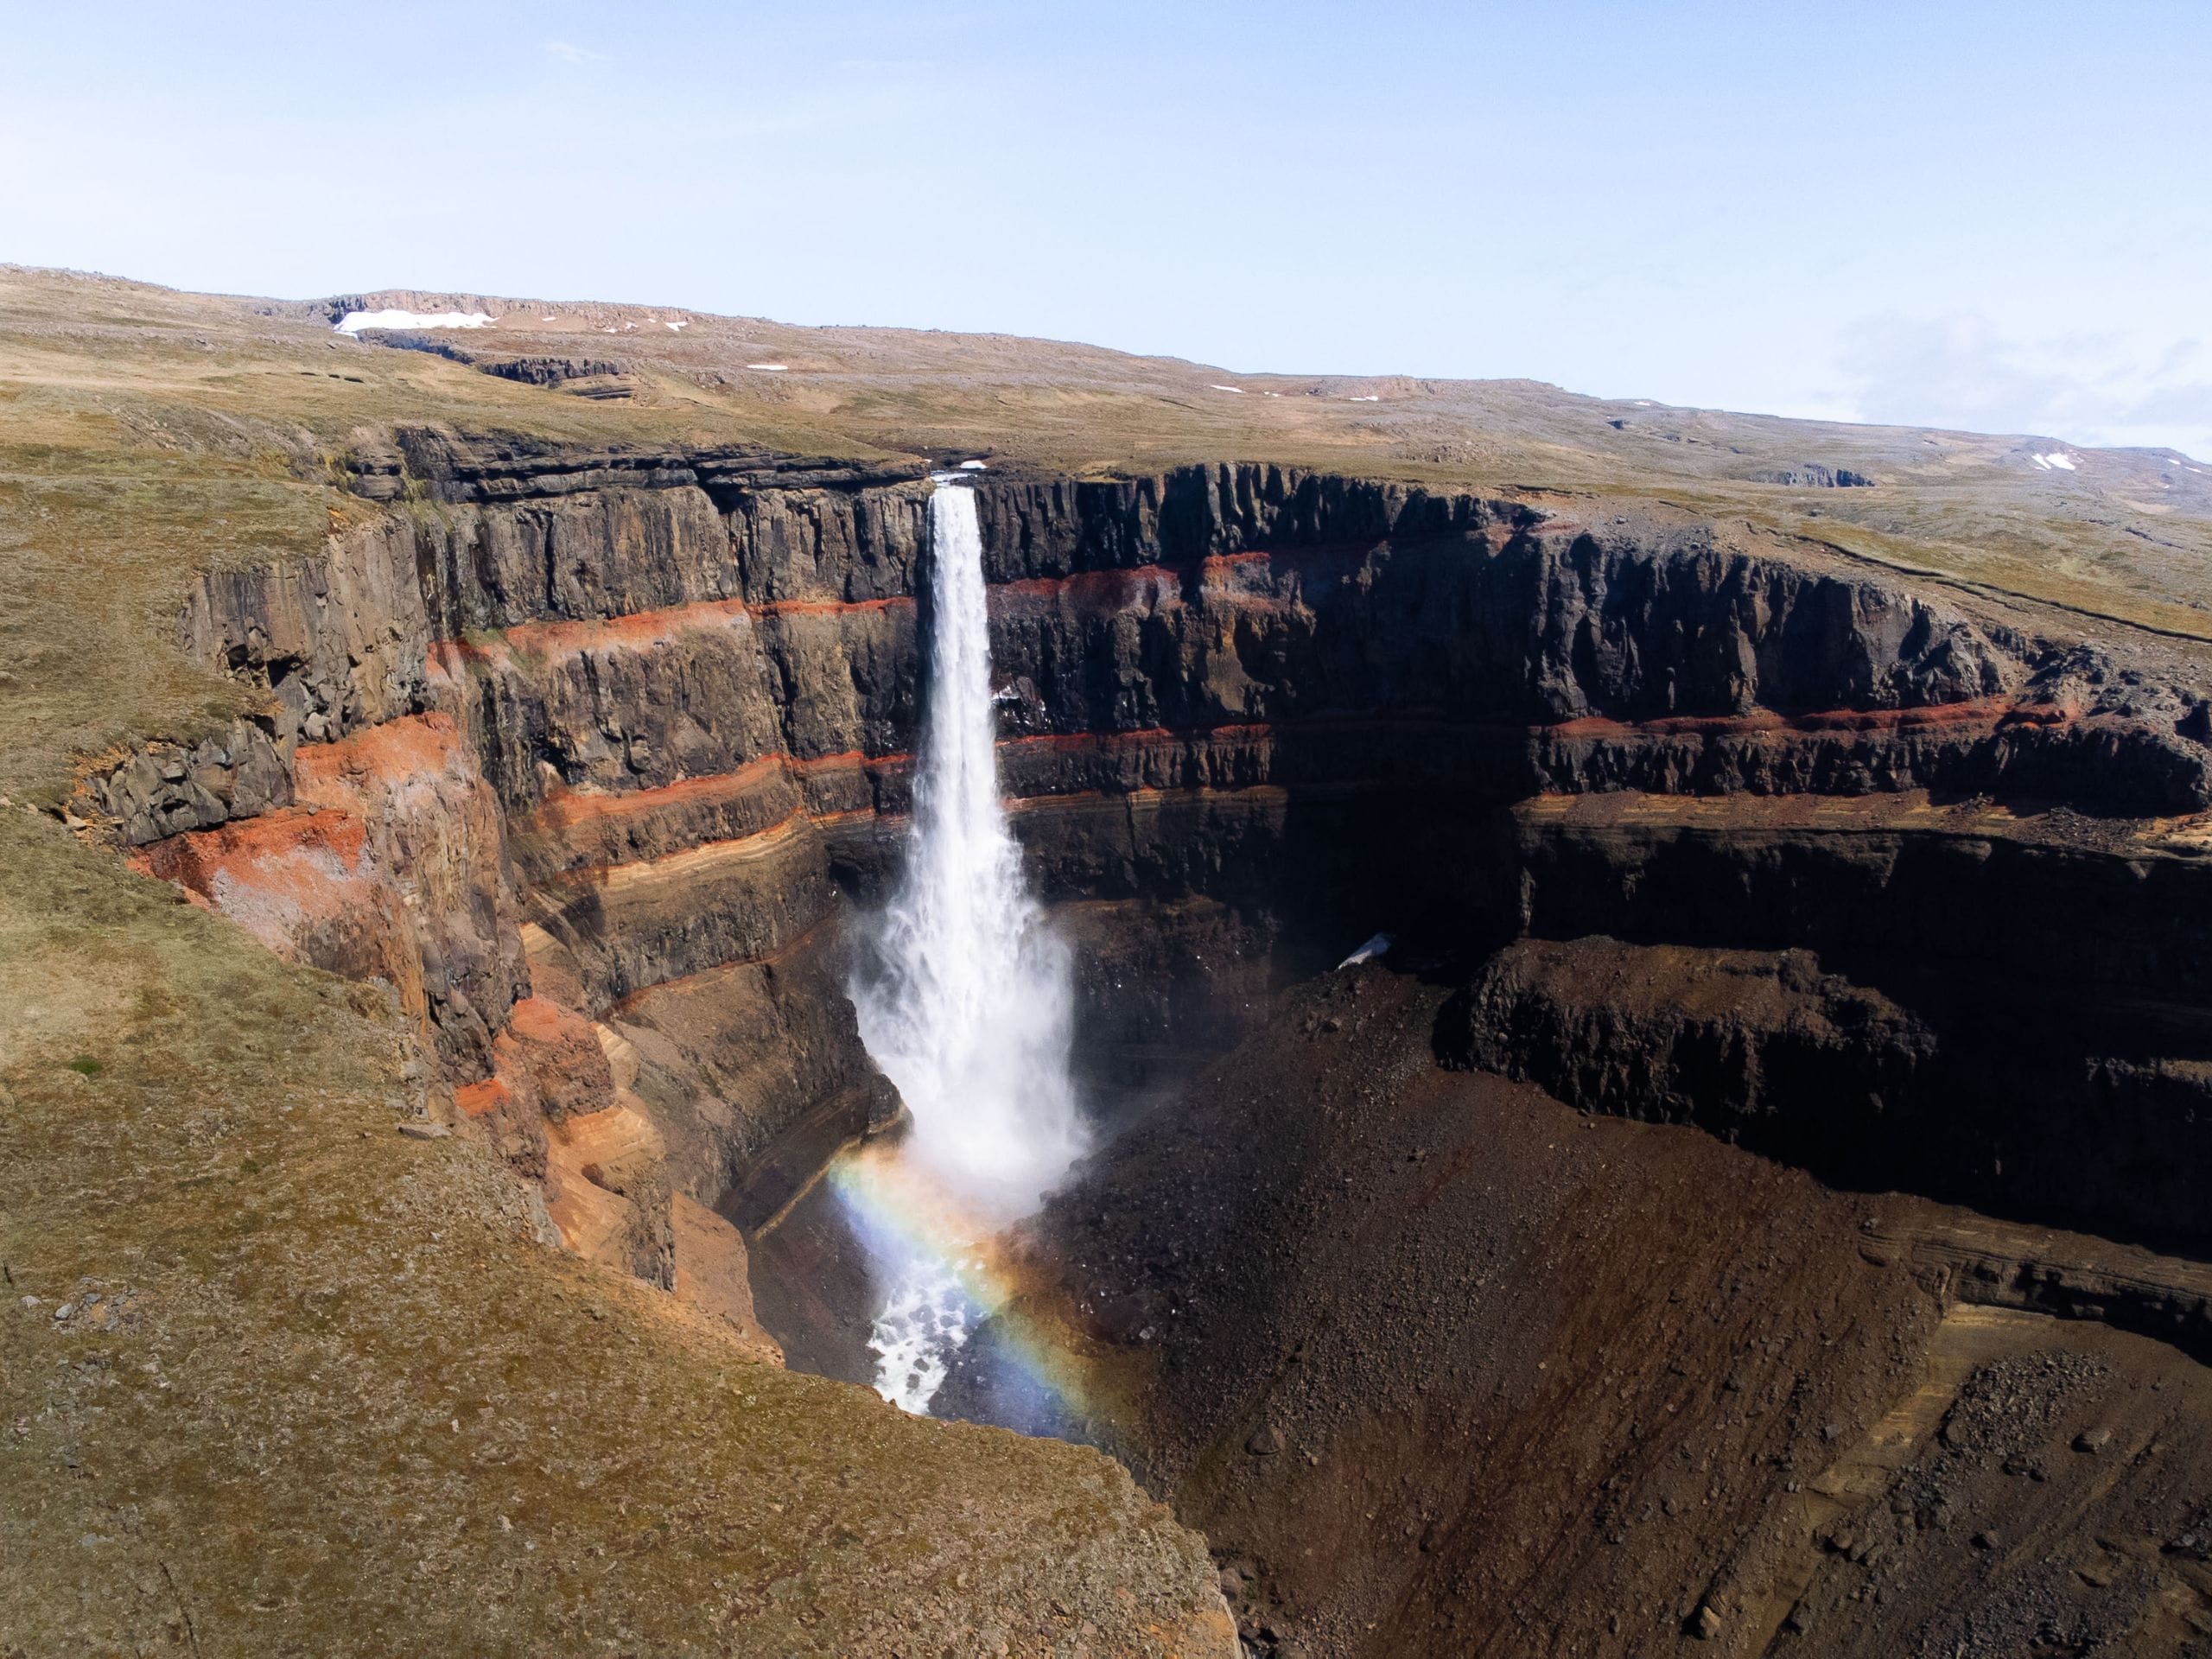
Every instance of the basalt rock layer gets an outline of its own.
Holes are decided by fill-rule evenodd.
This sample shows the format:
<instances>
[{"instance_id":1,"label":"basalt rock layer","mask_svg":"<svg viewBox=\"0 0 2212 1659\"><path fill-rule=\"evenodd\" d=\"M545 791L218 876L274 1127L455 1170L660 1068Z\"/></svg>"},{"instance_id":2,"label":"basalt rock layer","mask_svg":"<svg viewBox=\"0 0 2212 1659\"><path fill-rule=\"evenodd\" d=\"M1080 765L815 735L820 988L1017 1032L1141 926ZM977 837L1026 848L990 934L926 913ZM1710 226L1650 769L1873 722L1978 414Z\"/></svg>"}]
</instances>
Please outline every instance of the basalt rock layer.
<instances>
[{"instance_id":1,"label":"basalt rock layer","mask_svg":"<svg viewBox=\"0 0 2212 1659\"><path fill-rule=\"evenodd\" d=\"M1916 1190L1997 1211L2057 1218L2202 1252L2209 1241L2202 1198L2208 1173L2196 1124L2212 1107L2212 1068L2202 1058L2202 1021L2168 1012L2164 1033L2127 1031L2109 1006L2053 1011L2042 988L1983 981L1969 996L1899 976L1926 1015L1830 974L1804 950L1765 953L1584 938L1565 943L1522 941L1494 956L1441 1014L1437 1045L1447 1060L1532 1081L1568 1104L1654 1121L1689 1122L1853 1188Z\"/></svg>"},{"instance_id":2,"label":"basalt rock layer","mask_svg":"<svg viewBox=\"0 0 2212 1659\"><path fill-rule=\"evenodd\" d=\"M2201 985L2195 849L2051 836L2036 817L1980 842L1880 804L1984 797L2152 820L2212 805L2212 759L2194 691L2047 626L1868 575L1812 547L1722 529L1669 510L1448 493L1251 465L1121 480L977 477L1007 778L1018 828L1048 897L1093 906L1085 1033L1097 1059L1218 1048L1249 1023L1263 988L1387 921L1495 939L1524 932L1911 955L1950 949L1933 918L1954 913L1961 950L1993 963L2023 946L1967 918L1999 918L2095 953L2115 984ZM349 463L362 493L395 504L304 567L207 577L181 621L189 647L262 689L270 712L238 742L227 797L184 765L143 754L86 788L142 858L314 962L390 979L460 1087L490 1075L492 1044L529 973L645 1058L639 1095L692 1198L760 1219L795 1170L889 1116L839 995L846 900L877 889L904 810L916 728L927 479L755 452L581 453L405 429ZM2190 1015L2157 1029L2097 991L2075 1052L2165 1098L2199 1039ZM1990 1150L1977 1197L2049 1209L2048 1183L1999 1175ZM1605 830L1545 802L1614 802L1621 820ZM1786 823L1789 802L1841 804L1821 827ZM1681 802L1670 840L1634 802ZM2166 1233L2192 1225L2169 1205L2137 1224Z\"/></svg>"}]
</instances>

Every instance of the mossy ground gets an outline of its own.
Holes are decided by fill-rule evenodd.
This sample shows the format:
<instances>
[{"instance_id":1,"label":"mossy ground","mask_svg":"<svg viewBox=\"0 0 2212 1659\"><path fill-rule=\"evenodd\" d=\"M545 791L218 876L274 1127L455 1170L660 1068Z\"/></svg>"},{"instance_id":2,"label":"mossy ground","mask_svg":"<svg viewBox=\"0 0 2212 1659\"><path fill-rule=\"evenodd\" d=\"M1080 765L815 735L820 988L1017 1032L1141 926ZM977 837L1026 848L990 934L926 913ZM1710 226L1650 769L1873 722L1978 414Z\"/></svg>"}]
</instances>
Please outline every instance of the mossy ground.
<instances>
[{"instance_id":1,"label":"mossy ground","mask_svg":"<svg viewBox=\"0 0 2212 1659\"><path fill-rule=\"evenodd\" d=\"M1211 1580L1203 1548L1098 1453L1003 1433L907 1420L863 1391L758 1364L664 1295L531 1243L514 1184L474 1147L396 1134L404 1056L377 993L277 962L232 926L76 845L52 823L16 809L0 822L0 1652L825 1653L984 1651L995 1630L1018 1651L1174 1651Z\"/></svg>"}]
</instances>

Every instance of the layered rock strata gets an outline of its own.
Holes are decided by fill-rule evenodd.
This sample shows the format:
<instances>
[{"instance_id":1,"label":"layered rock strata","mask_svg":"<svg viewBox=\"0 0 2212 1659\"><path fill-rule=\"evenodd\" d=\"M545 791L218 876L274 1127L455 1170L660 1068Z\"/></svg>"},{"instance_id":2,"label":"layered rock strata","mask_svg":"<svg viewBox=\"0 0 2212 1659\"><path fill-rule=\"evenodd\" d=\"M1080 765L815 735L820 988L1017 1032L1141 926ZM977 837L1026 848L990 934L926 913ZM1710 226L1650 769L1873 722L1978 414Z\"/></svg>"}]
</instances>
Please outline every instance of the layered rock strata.
<instances>
[{"instance_id":1,"label":"layered rock strata","mask_svg":"<svg viewBox=\"0 0 2212 1659\"><path fill-rule=\"evenodd\" d=\"M1992 796L2171 818L2212 805L2211 726L2183 675L1855 569L1815 549L1722 530L1669 509L1460 495L1253 465L1097 481L991 474L978 480L1007 785L1038 879L1088 938L1085 1005L1096 1066L1127 1076L1224 1046L1249 1025L1267 989L1390 922L1483 939L1575 931L1830 952L1835 931L1918 938L1916 871L1961 866L1975 911L2031 930L2049 884L2079 878L2097 891L2095 937L2190 1009L2205 982L2186 942L2202 887L2187 847L2021 833L1977 857L1936 825L1885 820L1868 803ZM905 804L917 720L925 479L759 451L564 453L410 429L350 461L359 493L391 505L302 567L208 576L181 623L188 645L265 692L266 713L215 760L149 750L87 785L79 810L105 813L143 858L308 961L391 981L460 1089L494 1078L505 1013L533 985L637 1058L631 1094L665 1152L666 1189L758 1224L836 1143L893 1113L841 997L845 906L879 888ZM1827 836L1783 825L1760 853L1722 830L1698 880L1719 894L1701 918L1681 915L1695 833L1663 849L1634 826L1592 836L1542 802L1675 802L1729 823L1754 799L1841 811ZM2075 1048L2164 1077L2199 1056L2194 1014ZM644 1234L575 1221L609 1255L668 1281L666 1214Z\"/></svg>"}]
</instances>

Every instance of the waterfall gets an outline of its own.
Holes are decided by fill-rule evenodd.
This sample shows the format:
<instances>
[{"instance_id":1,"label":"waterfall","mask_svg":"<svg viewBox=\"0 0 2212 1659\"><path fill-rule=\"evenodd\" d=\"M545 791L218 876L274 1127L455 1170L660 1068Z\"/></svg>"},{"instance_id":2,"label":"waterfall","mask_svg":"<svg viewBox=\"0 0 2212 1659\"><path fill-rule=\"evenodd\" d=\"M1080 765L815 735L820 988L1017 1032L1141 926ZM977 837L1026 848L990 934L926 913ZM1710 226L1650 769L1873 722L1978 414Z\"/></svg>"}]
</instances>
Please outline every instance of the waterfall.
<instances>
[{"instance_id":1,"label":"waterfall","mask_svg":"<svg viewBox=\"0 0 2212 1659\"><path fill-rule=\"evenodd\" d=\"M902 1225L869 1230L887 1297L874 1329L880 1392L910 1410L923 1410L976 1317L970 1257L989 1234L1033 1210L1082 1148L1083 1135L1069 1068L1071 1020L1071 959L1028 889L1000 795L982 542L973 490L948 474L931 497L931 566L923 730L903 876L874 930L852 992L864 1046L906 1101L912 1128L896 1154Z\"/></svg>"}]
</instances>

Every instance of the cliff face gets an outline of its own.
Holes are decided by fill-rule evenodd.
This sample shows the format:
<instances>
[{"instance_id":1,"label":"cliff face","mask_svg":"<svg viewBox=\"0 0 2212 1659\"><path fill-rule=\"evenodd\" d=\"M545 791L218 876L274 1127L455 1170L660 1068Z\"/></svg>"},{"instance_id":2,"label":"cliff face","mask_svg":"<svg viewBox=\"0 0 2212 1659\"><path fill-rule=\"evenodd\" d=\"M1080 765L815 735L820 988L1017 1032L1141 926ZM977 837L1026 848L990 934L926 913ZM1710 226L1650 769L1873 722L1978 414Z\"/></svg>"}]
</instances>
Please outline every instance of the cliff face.
<instances>
[{"instance_id":1,"label":"cliff face","mask_svg":"<svg viewBox=\"0 0 2212 1659\"><path fill-rule=\"evenodd\" d=\"M1758 952L1585 938L1565 942L1522 940L1497 953L1441 1013L1438 1047L1448 1062L1529 1080L1571 1106L1652 1121L1689 1123L1853 1189L1911 1190L2001 1211L2078 1217L2104 1230L2202 1249L2204 1149L2196 1122L2212 1105L2212 1071L2201 1058L2123 1058L2157 1051L2048 1012L2042 998L2024 1007L1986 988L1967 1007L1901 984L1925 1014L1824 970L1808 951Z\"/></svg>"},{"instance_id":2,"label":"cliff face","mask_svg":"<svg viewBox=\"0 0 2212 1659\"><path fill-rule=\"evenodd\" d=\"M986 474L978 479L1008 791L1039 877L1092 941L1085 1029L1100 1065L1220 1046L1246 1025L1269 982L1388 921L1484 939L1529 931L1829 950L1841 934L1896 957L1961 939L1978 973L2005 974L2019 942L1964 918L2076 916L2144 979L2204 983L2190 938L2203 905L2191 847L2083 836L2055 851L2044 817L2016 818L1985 843L1878 804L1988 795L2107 814L2192 814L2212 804L2208 727L2193 692L2094 647L1784 543L1657 509L1450 494L1255 465L1114 480ZM393 505L302 567L206 578L181 620L188 644L265 692L267 713L206 755L144 752L85 791L143 860L308 961L391 981L458 1088L492 1078L508 1008L535 986L639 1058L630 1095L665 1153L669 1188L757 1221L831 1147L893 1112L842 1004L842 916L884 878L918 723L928 480L741 450L677 454L567 453L410 429L351 462L359 492ZM2095 993L2068 1053L2154 1071L2197 1040L2104 1018ZM1749 799L1834 804L1823 824L1758 821ZM1957 901L1910 872L1964 859ZM1616 802L1604 823L1541 802ZM659 1260L653 1226L613 1254ZM2069 882L2098 893L2088 906L2049 903ZM1681 802L1673 827L1632 803Z\"/></svg>"},{"instance_id":3,"label":"cliff face","mask_svg":"<svg viewBox=\"0 0 2212 1659\"><path fill-rule=\"evenodd\" d=\"M1761 556L1684 518L1582 524L1571 512L1246 466L1104 484L984 480L978 488L1009 735L1159 737L1326 717L1523 729L1504 748L1540 787L1815 788L2015 785L2014 772L2054 753L2080 770L2074 793L2175 810L2206 798L2202 749L2171 735L2193 704L2064 641L2034 640L1796 549ZM900 480L791 489L664 458L603 483L590 467L484 477L481 458L427 482L438 499L335 544L327 569L208 580L186 620L189 643L268 684L279 702L321 713L329 735L431 701L426 663L442 643L481 677L489 767L511 808L542 798L547 787L644 790L719 773L765 754L898 756L913 733L914 608L927 484ZM1913 742L1858 744L1863 779L1819 755L1890 716Z\"/></svg>"}]
</instances>

